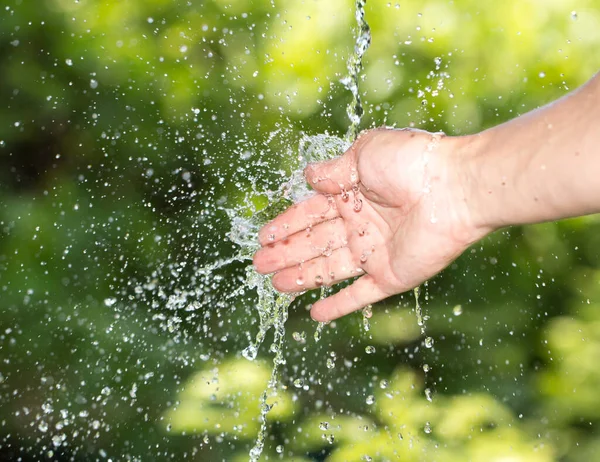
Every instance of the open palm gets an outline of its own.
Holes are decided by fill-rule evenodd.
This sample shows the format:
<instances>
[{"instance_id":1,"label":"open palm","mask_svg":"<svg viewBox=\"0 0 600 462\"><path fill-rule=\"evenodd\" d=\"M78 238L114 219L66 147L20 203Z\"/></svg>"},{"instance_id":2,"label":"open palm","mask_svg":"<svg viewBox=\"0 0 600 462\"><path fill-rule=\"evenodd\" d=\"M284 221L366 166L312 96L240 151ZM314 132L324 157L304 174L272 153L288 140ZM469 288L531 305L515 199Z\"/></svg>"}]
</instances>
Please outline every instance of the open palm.
<instances>
[{"instance_id":1,"label":"open palm","mask_svg":"<svg viewBox=\"0 0 600 462\"><path fill-rule=\"evenodd\" d=\"M255 269L264 274L276 272L273 278L274 287L283 292L297 292L335 283L359 276L351 285L314 305L310 314L315 320L329 321L395 294L414 288L446 267L473 242L484 236L485 232L473 228L460 186L460 176L452 161L452 153L461 138L448 138L421 131L380 129L366 132L341 158L307 167L305 174L308 182L318 194L293 206L264 227L259 234L261 248L254 257Z\"/></svg>"}]
</instances>

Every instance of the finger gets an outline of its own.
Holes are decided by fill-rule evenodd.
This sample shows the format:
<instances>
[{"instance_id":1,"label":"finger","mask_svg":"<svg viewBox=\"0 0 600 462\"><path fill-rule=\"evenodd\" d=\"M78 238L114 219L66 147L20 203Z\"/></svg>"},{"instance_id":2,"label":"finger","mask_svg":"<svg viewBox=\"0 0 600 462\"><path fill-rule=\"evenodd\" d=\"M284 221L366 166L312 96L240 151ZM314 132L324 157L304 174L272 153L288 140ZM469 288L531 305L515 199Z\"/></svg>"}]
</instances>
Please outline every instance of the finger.
<instances>
[{"instance_id":1,"label":"finger","mask_svg":"<svg viewBox=\"0 0 600 462\"><path fill-rule=\"evenodd\" d=\"M380 288L371 275L365 275L355 281L354 283L331 296L314 304L310 313L312 318L317 321L325 322L334 320L340 317L386 298L391 295Z\"/></svg>"},{"instance_id":2,"label":"finger","mask_svg":"<svg viewBox=\"0 0 600 462\"><path fill-rule=\"evenodd\" d=\"M329 195L318 194L304 201L292 206L269 223L262 228L259 232L259 243L262 246L280 241L300 231L325 221L330 220L339 216L335 199Z\"/></svg>"},{"instance_id":3,"label":"finger","mask_svg":"<svg viewBox=\"0 0 600 462\"><path fill-rule=\"evenodd\" d=\"M317 191L324 194L340 194L345 190L349 190L360 181L357 170L358 155L370 141L376 139L380 134L389 131L382 129L374 129L362 132L353 144L341 157L325 162L311 164L305 168L304 173L308 183Z\"/></svg>"},{"instance_id":4,"label":"finger","mask_svg":"<svg viewBox=\"0 0 600 462\"><path fill-rule=\"evenodd\" d=\"M363 274L363 270L356 263L349 248L345 247L333 251L330 256L321 256L295 267L285 269L275 274L272 281L274 287L281 292L295 292L312 289L322 286L329 286L350 278Z\"/></svg>"},{"instance_id":5,"label":"finger","mask_svg":"<svg viewBox=\"0 0 600 462\"><path fill-rule=\"evenodd\" d=\"M340 194L345 190L349 190L353 184L357 184L359 180L356 167L356 159L355 150L351 147L345 154L338 158L325 162L308 165L304 172L307 181L313 189L323 194Z\"/></svg>"},{"instance_id":6,"label":"finger","mask_svg":"<svg viewBox=\"0 0 600 462\"><path fill-rule=\"evenodd\" d=\"M266 274L279 271L285 268L297 265L322 255L330 254L334 250L347 245L346 229L344 222L340 217L317 225L309 231L301 231L294 234L285 239L263 247L255 254L253 262L256 270L262 274Z\"/></svg>"}]
</instances>

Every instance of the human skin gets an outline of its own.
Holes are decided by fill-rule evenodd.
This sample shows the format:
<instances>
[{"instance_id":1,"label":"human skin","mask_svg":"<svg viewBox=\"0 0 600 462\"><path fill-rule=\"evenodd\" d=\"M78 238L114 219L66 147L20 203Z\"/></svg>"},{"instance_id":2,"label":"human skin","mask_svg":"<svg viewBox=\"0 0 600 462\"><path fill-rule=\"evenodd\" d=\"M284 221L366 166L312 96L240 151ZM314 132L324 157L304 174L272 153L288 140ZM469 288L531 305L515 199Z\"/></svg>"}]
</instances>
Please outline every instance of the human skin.
<instances>
[{"instance_id":1,"label":"human skin","mask_svg":"<svg viewBox=\"0 0 600 462\"><path fill-rule=\"evenodd\" d=\"M309 165L305 171L306 178L317 194L293 206L265 226L259 233L261 248L254 257L254 267L262 274L274 273L272 283L281 292L299 292L357 277L352 284L312 306L311 317L319 321L330 321L393 295L412 289L440 272L470 246L491 232L503 227L548 221L600 212L600 74L583 87L551 104L476 135L449 137L417 130L378 129L364 132L346 153L330 162Z\"/></svg>"}]
</instances>

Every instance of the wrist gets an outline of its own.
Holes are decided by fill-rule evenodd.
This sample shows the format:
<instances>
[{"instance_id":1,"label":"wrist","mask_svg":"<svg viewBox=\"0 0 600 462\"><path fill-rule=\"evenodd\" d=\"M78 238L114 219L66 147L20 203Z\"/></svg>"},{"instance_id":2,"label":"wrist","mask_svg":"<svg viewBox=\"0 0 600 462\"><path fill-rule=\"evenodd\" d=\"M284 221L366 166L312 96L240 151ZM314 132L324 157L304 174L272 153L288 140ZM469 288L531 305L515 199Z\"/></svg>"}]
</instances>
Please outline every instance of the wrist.
<instances>
[{"instance_id":1,"label":"wrist","mask_svg":"<svg viewBox=\"0 0 600 462\"><path fill-rule=\"evenodd\" d=\"M479 153L482 152L481 139L477 136L448 136L439 139L434 150L435 154L432 158L430 175L433 180L432 195L430 200L432 209L445 210L448 228L447 232L450 237L464 248L480 240L495 229L489 223L484 204L479 196L480 184L478 176L480 165Z\"/></svg>"},{"instance_id":2,"label":"wrist","mask_svg":"<svg viewBox=\"0 0 600 462\"><path fill-rule=\"evenodd\" d=\"M478 134L453 137L448 138L451 144L448 157L449 161L449 190L457 191L456 203L460 211L461 218L468 227L472 243L503 226L503 220L500 214L499 204L494 203L490 189L486 183L489 177L488 170L490 165L487 146L488 141L487 132Z\"/></svg>"}]
</instances>

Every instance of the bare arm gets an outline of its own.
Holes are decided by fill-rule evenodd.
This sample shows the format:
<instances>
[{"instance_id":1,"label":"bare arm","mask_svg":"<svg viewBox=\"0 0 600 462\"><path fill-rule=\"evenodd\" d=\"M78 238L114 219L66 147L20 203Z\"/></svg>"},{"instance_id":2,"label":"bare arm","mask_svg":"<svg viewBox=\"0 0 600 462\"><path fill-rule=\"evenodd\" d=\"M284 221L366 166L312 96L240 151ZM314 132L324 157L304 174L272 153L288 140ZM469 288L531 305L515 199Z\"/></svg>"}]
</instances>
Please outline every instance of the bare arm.
<instances>
[{"instance_id":1,"label":"bare arm","mask_svg":"<svg viewBox=\"0 0 600 462\"><path fill-rule=\"evenodd\" d=\"M467 157L464 174L465 196L471 203L477 225L494 229L504 226L554 220L600 212L600 73L584 86L563 98L551 104L470 138L466 147Z\"/></svg>"}]
</instances>

